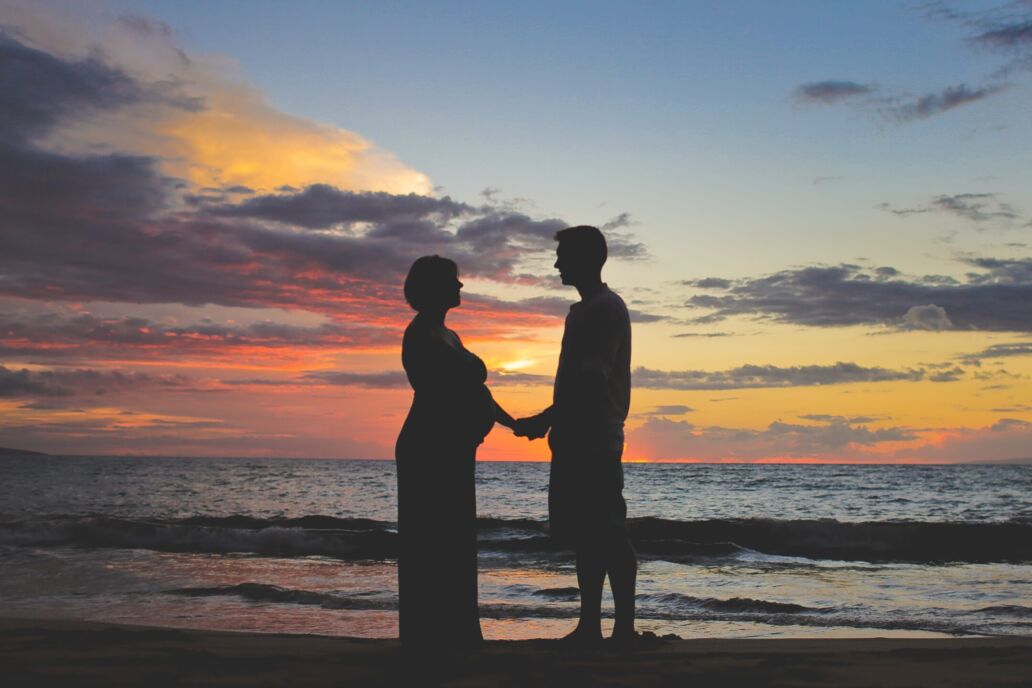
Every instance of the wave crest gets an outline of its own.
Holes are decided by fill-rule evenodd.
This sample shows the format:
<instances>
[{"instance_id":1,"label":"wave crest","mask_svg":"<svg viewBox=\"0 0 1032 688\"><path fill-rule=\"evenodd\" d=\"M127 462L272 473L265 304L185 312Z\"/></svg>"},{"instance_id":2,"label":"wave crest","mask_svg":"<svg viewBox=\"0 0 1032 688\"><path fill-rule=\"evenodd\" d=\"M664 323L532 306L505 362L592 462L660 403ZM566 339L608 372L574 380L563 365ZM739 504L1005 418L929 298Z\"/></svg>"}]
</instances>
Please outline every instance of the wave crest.
<instances>
[{"instance_id":1,"label":"wave crest","mask_svg":"<svg viewBox=\"0 0 1032 688\"><path fill-rule=\"evenodd\" d=\"M629 532L642 558L681 561L725 559L762 554L821 560L881 562L948 563L1032 562L1032 524L1012 521L997 523L885 522L844 523L832 520L787 520L759 519L677 521L646 517L629 520ZM45 547L62 546L147 549L177 552L220 553L236 552L278 557L323 556L347 560L379 560L396 558L397 532L393 522L314 515L297 518L260 518L243 515L223 516L198 516L181 519L134 519L103 516L59 516L0 521L0 545ZM562 553L548 536L546 522L523 519L510 520L486 518L478 520L480 551L508 557L532 554L548 557Z\"/></svg>"},{"instance_id":2,"label":"wave crest","mask_svg":"<svg viewBox=\"0 0 1032 688\"><path fill-rule=\"evenodd\" d=\"M1006 615L1017 608L1022 617L1030 610L1024 607L989 607L968 612L957 610L925 610L922 618L903 617L886 610L878 611L863 606L811 607L793 603L737 597L728 599L701 598L675 593L654 595L638 595L636 617L645 620L683 621L710 621L717 620L759 623L778 626L832 627L926 631L950 634L994 634L1001 624L991 617L1001 614ZM291 604L321 607L328 610L397 611L398 597L393 592L365 593L322 592L292 589L260 583L247 582L236 585L172 589L165 594L199 597L234 597L261 604ZM551 619L576 618L579 613L575 604L561 604L512 602L480 604L480 618L501 619ZM537 597L552 597L546 593L570 590L564 589L527 590ZM613 612L606 610L603 615L611 618Z\"/></svg>"}]
</instances>

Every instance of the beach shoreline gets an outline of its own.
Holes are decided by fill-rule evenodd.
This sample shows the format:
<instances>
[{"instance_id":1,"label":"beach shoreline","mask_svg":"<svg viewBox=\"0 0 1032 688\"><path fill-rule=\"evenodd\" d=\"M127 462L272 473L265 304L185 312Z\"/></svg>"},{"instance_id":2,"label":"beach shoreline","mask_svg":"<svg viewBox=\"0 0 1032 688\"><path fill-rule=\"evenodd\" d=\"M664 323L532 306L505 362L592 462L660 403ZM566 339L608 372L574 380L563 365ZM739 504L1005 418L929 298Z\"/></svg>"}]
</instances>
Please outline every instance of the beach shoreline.
<instances>
[{"instance_id":1,"label":"beach shoreline","mask_svg":"<svg viewBox=\"0 0 1032 688\"><path fill-rule=\"evenodd\" d=\"M1026 686L1032 684L1032 637L978 637L937 639L704 639L652 641L631 656L604 651L571 653L554 640L490 641L479 652L467 657L441 660L431 672L404 659L398 640L177 629L87 621L0 617L0 661L9 686L149 685L227 686L231 685L354 686L436 685L449 686L556 686L599 685L639 687L676 685L825 686Z\"/></svg>"}]
</instances>

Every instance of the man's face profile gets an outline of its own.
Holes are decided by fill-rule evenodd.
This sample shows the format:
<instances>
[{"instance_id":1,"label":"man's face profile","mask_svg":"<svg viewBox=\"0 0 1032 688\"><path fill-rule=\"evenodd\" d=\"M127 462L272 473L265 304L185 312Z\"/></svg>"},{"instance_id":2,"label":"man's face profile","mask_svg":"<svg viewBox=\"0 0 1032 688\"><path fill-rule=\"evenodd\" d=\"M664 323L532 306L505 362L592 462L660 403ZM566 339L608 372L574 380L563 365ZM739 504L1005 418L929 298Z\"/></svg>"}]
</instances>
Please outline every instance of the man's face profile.
<instances>
[{"instance_id":1,"label":"man's face profile","mask_svg":"<svg viewBox=\"0 0 1032 688\"><path fill-rule=\"evenodd\" d=\"M569 244L560 241L556 249L557 260L553 266L559 271L561 283L565 285L572 285L576 284L578 277L578 266L571 251Z\"/></svg>"},{"instance_id":2,"label":"man's face profile","mask_svg":"<svg viewBox=\"0 0 1032 688\"><path fill-rule=\"evenodd\" d=\"M557 259L554 266L559 272L562 284L574 286L585 284L597 279L600 267L593 258L591 252L577 242L560 240L556 250Z\"/></svg>"}]
</instances>

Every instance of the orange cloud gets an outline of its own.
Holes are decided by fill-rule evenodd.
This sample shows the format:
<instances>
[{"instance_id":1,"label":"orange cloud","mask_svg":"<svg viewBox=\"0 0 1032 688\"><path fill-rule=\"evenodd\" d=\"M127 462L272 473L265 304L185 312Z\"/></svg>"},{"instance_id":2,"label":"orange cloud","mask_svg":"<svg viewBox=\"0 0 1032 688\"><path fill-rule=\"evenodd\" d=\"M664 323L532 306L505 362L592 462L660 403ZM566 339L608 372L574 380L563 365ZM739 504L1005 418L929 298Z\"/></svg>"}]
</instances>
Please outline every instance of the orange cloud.
<instances>
[{"instance_id":1,"label":"orange cloud","mask_svg":"<svg viewBox=\"0 0 1032 688\"><path fill-rule=\"evenodd\" d=\"M190 180L198 187L242 185L258 191L270 191L284 185L299 187L317 183L328 183L343 189L384 191L399 194L432 192L432 184L427 176L404 165L388 152L377 148L358 134L327 124L317 123L280 112L268 105L260 91L246 84L218 77L205 70L202 63L195 62L189 67L187 89L204 99L204 108L196 112L174 111L155 125L155 147L144 152L163 156L172 173Z\"/></svg>"},{"instance_id":2,"label":"orange cloud","mask_svg":"<svg viewBox=\"0 0 1032 688\"><path fill-rule=\"evenodd\" d=\"M268 103L263 93L242 76L236 64L223 55L186 54L167 25L139 16L114 21L98 12L53 11L47 8L14 2L3 8L2 23L13 26L35 46L71 60L99 54L140 82L155 85L179 100L197 103L195 108L168 107L159 102L138 103L101 118L84 117L51 134L50 145L63 151L80 153L108 149L162 158L165 173L193 182L196 188L239 185L266 192L284 185L299 186L325 182L346 189L428 194L433 188L428 176L403 164L394 155L352 131L281 112Z\"/></svg>"}]
</instances>

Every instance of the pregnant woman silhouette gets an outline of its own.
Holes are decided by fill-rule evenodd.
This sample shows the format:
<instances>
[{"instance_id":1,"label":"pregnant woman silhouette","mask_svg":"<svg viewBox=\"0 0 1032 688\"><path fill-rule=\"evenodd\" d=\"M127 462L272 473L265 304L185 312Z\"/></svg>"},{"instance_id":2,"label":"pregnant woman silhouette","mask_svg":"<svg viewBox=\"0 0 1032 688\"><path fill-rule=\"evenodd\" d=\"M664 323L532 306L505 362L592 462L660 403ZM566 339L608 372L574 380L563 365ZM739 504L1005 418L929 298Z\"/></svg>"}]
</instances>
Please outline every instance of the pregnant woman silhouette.
<instances>
[{"instance_id":1,"label":"pregnant woman silhouette","mask_svg":"<svg viewBox=\"0 0 1032 688\"><path fill-rule=\"evenodd\" d=\"M417 313L404 334L402 361L414 394L412 405L396 444L398 489L399 575L399 628L403 648L420 650L467 649L483 641L478 616L475 472L475 452L496 421L512 429L515 420L496 403L485 384L487 371L483 361L464 347L457 334L444 325L447 312L461 303L457 265L453 261L437 256L425 256L414 261L404 285L405 298Z\"/></svg>"}]
</instances>

